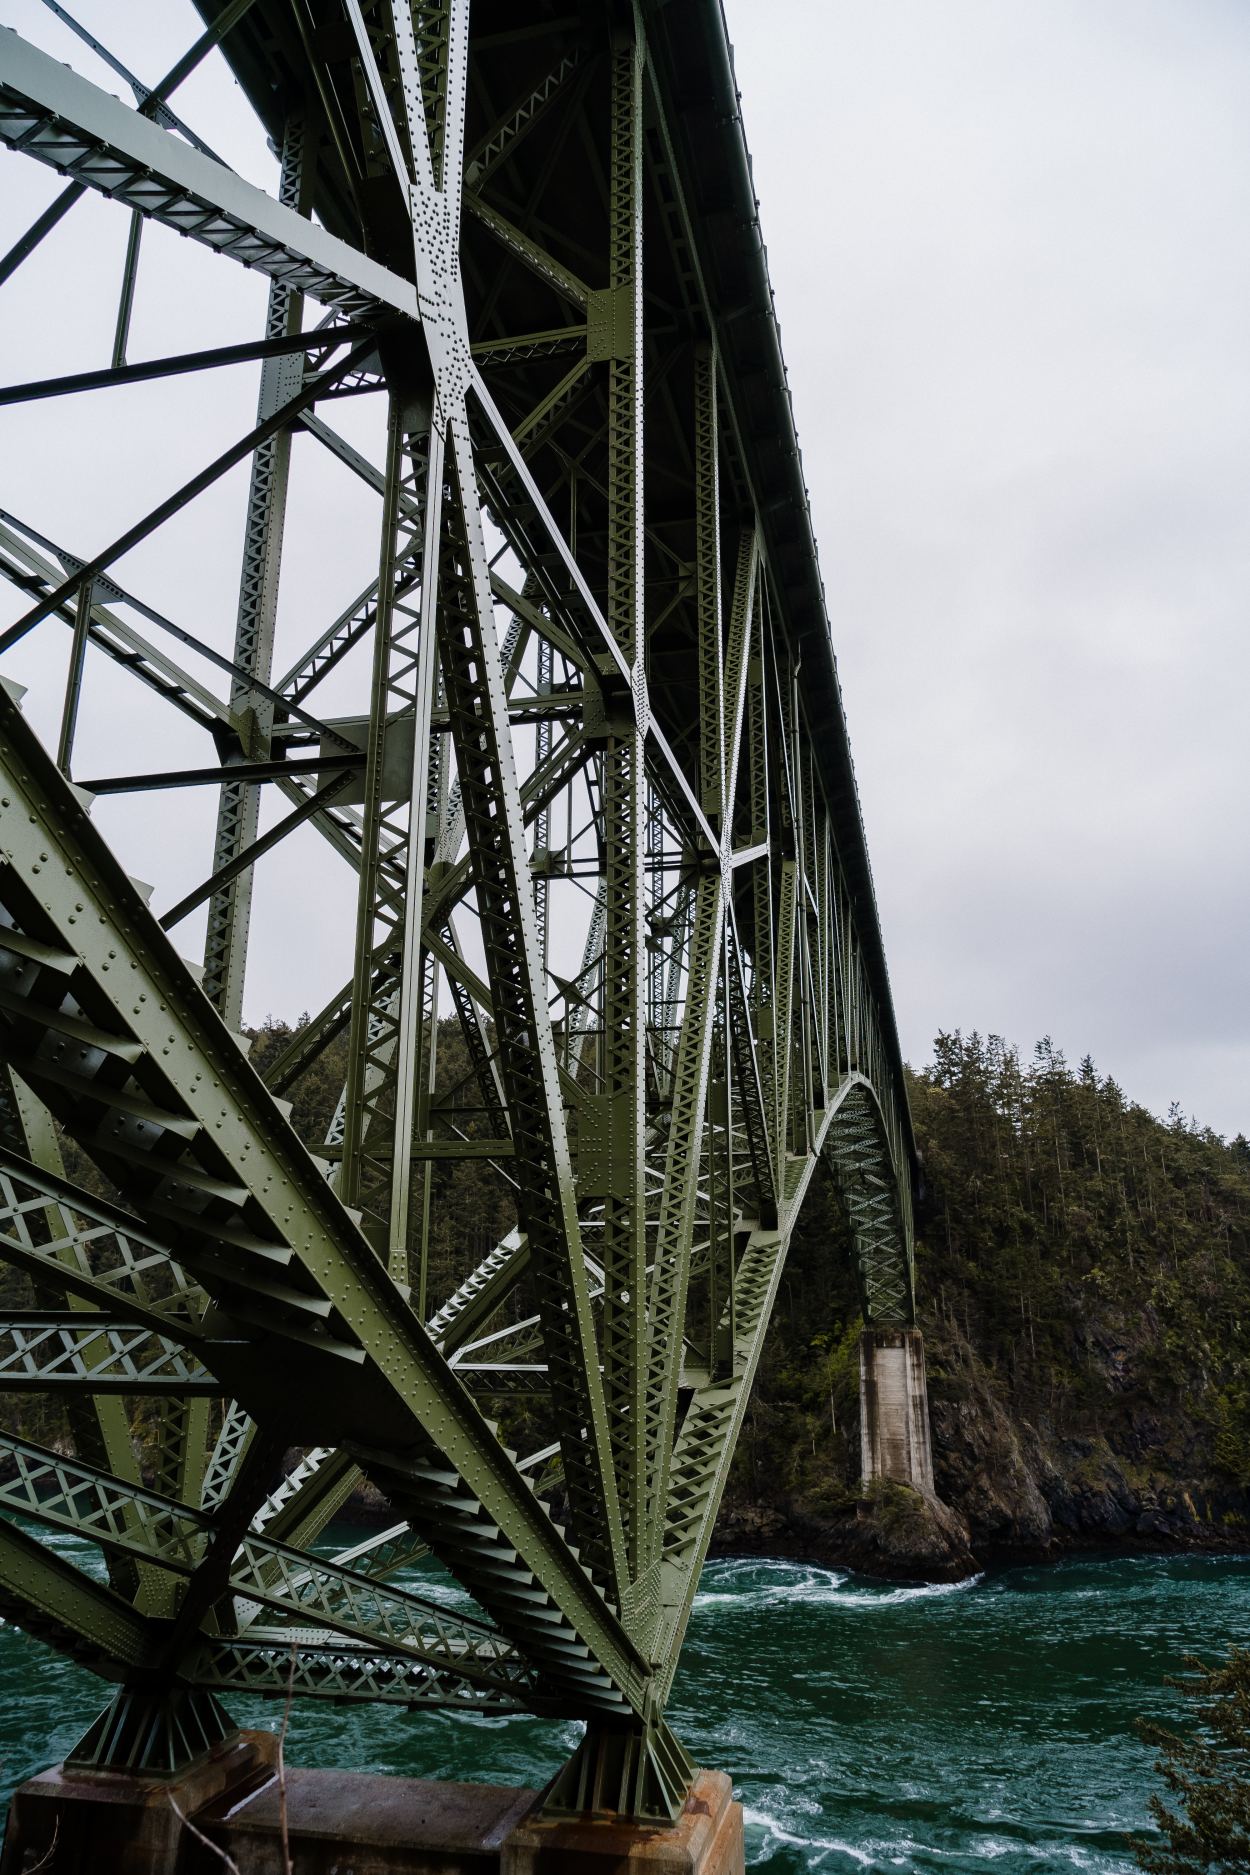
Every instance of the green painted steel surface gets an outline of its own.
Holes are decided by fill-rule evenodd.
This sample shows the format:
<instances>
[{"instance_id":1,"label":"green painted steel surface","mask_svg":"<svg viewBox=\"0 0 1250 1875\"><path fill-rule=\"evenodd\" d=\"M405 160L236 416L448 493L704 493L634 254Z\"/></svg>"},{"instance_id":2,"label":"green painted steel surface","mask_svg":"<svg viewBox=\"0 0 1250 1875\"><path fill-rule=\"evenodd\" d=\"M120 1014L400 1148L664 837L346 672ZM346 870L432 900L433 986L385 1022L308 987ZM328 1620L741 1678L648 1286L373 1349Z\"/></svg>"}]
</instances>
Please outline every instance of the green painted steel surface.
<instances>
[{"instance_id":1,"label":"green painted steel surface","mask_svg":"<svg viewBox=\"0 0 1250 1875\"><path fill-rule=\"evenodd\" d=\"M270 279L256 427L106 549L87 558L0 514L0 569L28 598L0 647L70 627L70 670L56 760L0 695L0 1252L29 1288L0 1322L0 1386L62 1399L73 1430L73 1459L12 1439L0 1510L87 1535L107 1561L107 1582L83 1579L8 1523L0 1527L0 1595L13 1617L124 1685L127 1699L230 1688L583 1716L592 1732L567 1791L611 1768L642 1814L672 1810L687 1763L662 1716L793 1225L816 1165L830 1167L853 1225L867 1322L910 1322L912 1146L870 875L722 22L716 5L576 8L344 0L222 7L200 9L282 158L277 200L242 182L158 105L137 113L10 33L0 34L0 140ZM221 808L203 885L157 919L106 847L73 780L76 724L91 704L89 653L114 660L216 744L211 768L146 778L152 788L218 776ZM338 993L259 1078L239 1047L254 874L295 827L314 827L353 876L355 934ZM378 576L274 678L274 634L292 450L323 448L382 497ZM209 645L112 577L112 565L236 462L252 463L233 647ZM517 1220L497 1247L465 1243L448 1278L445 1174L469 1156L496 1168ZM296 1138L281 1094L346 1035L346 1086L320 1155ZM395 1508L385 1539L327 1563L308 1550L362 1477ZM385 1581L430 1551L475 1599L483 1619L450 1623ZM386 404L386 460L371 463L321 413L344 394ZM370 646L357 715L322 720L317 686ZM125 1399L162 1400L151 1489L129 1450ZM438 1032L455 1020L469 1070L455 1101L440 1093ZM166 934L208 901L202 985ZM66 1182L58 1137L94 1162L101 1190ZM271 785L291 811L261 835L259 797ZM126 301L114 369L74 384L125 383ZM213 365L171 343L170 372Z\"/></svg>"}]
</instances>

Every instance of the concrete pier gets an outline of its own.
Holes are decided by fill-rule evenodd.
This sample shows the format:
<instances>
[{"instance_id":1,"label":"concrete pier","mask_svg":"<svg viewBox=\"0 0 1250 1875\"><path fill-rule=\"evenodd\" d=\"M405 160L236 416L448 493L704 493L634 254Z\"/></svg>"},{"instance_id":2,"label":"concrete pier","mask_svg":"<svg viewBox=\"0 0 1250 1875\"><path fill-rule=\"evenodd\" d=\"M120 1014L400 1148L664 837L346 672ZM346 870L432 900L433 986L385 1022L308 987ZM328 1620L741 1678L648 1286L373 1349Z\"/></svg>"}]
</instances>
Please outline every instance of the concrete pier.
<instances>
[{"instance_id":1,"label":"concrete pier","mask_svg":"<svg viewBox=\"0 0 1250 1875\"><path fill-rule=\"evenodd\" d=\"M232 1865L240 1875L285 1875L288 1864L294 1875L583 1875L615 1875L628 1864L634 1875L745 1875L742 1812L725 1773L697 1771L683 1813L672 1827L631 1822L612 1815L550 1818L541 1814L542 1793L531 1789L389 1777L366 1773L291 1769L278 1781L273 1734L246 1732L235 1737L176 1777L159 1778L112 1772L79 1773L60 1765L28 1781L15 1793L0 1863L0 1875L19 1875L40 1866L53 1875L217 1875Z\"/></svg>"},{"instance_id":2,"label":"concrete pier","mask_svg":"<svg viewBox=\"0 0 1250 1875\"><path fill-rule=\"evenodd\" d=\"M696 1772L683 1813L671 1827L628 1822L608 1816L546 1818L536 1810L521 1822L503 1845L499 1875L617 1875L626 1867L632 1875L745 1875L742 1806L733 1800L731 1781L724 1773L701 1771Z\"/></svg>"},{"instance_id":3,"label":"concrete pier","mask_svg":"<svg viewBox=\"0 0 1250 1875\"><path fill-rule=\"evenodd\" d=\"M860 1344L861 1457L863 1486L885 1479L907 1485L930 1498L935 1497L923 1337L917 1328L865 1329Z\"/></svg>"},{"instance_id":4,"label":"concrete pier","mask_svg":"<svg viewBox=\"0 0 1250 1875\"><path fill-rule=\"evenodd\" d=\"M277 1739L269 1732L237 1732L174 1776L80 1769L72 1764L56 1765L28 1780L14 1792L0 1860L0 1875L18 1875L39 1868L56 1875L175 1875L200 1867L186 1859L187 1846L194 1841L185 1819L196 1819L221 1799L236 1805L274 1782ZM221 1857L213 1856L215 1868L221 1871Z\"/></svg>"}]
</instances>

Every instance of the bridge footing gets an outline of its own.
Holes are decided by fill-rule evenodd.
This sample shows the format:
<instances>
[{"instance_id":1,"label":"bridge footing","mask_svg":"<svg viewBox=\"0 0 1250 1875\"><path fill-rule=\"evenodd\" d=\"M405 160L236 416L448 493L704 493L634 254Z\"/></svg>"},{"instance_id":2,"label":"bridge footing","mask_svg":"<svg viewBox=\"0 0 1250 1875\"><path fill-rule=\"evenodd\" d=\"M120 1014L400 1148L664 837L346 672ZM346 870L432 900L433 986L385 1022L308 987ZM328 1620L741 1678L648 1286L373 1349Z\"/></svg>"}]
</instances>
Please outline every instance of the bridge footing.
<instances>
[{"instance_id":1,"label":"bridge footing","mask_svg":"<svg viewBox=\"0 0 1250 1875\"><path fill-rule=\"evenodd\" d=\"M500 1875L615 1875L627 1867L631 1875L745 1875L742 1807L733 1800L731 1778L720 1772L696 1771L682 1812L672 1825L626 1822L608 1814L578 1817L546 1815L536 1808L511 1832L500 1858Z\"/></svg>"},{"instance_id":2,"label":"bridge footing","mask_svg":"<svg viewBox=\"0 0 1250 1875\"><path fill-rule=\"evenodd\" d=\"M860 1344L861 1461L864 1489L881 1479L905 1484L931 1498L935 1495L928 1409L923 1336L918 1329L902 1327L864 1330Z\"/></svg>"},{"instance_id":3,"label":"bridge footing","mask_svg":"<svg viewBox=\"0 0 1250 1875\"><path fill-rule=\"evenodd\" d=\"M89 1772L60 1765L31 1779L15 1793L0 1862L0 1875L23 1875L39 1866L52 1875L218 1875L232 1865L243 1875L376 1875L613 1875L627 1863L634 1875L744 1875L743 1817L725 1773L697 1771L684 1810L673 1826L627 1822L611 1816L543 1816L540 1793L530 1789L400 1778L365 1773L289 1769L279 1784L274 1735L245 1731L175 1777Z\"/></svg>"},{"instance_id":4,"label":"bridge footing","mask_svg":"<svg viewBox=\"0 0 1250 1875\"><path fill-rule=\"evenodd\" d=\"M175 1775L92 1769L70 1762L52 1767L28 1780L14 1792L0 1860L0 1875L22 1875L39 1867L52 1875L170 1875L201 1866L184 1860L190 1836L184 1820L206 1814L218 1802L238 1803L275 1781L277 1741L273 1733L236 1731ZM220 1856L212 1862L221 1871Z\"/></svg>"}]
</instances>

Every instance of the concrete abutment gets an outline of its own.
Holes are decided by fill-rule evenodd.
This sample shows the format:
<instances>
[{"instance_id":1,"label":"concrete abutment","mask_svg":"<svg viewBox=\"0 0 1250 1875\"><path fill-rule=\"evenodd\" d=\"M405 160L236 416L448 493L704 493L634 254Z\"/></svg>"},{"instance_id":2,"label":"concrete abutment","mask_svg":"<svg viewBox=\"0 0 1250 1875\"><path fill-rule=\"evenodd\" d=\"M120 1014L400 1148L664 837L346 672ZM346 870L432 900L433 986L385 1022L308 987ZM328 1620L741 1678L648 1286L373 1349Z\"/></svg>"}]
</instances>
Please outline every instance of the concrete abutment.
<instances>
[{"instance_id":1,"label":"concrete abutment","mask_svg":"<svg viewBox=\"0 0 1250 1875\"><path fill-rule=\"evenodd\" d=\"M907 1485L931 1500L935 1495L923 1336L917 1328L865 1328L860 1343L861 1462L864 1489L882 1480Z\"/></svg>"},{"instance_id":2,"label":"concrete abutment","mask_svg":"<svg viewBox=\"0 0 1250 1875\"><path fill-rule=\"evenodd\" d=\"M62 1764L29 1780L15 1793L0 1863L0 1875L21 1875L40 1866L54 1875L217 1875L232 1864L240 1875L285 1875L289 1851L291 1875L584 1875L616 1875L627 1864L635 1875L745 1875L742 1812L724 1772L696 1771L683 1811L672 1826L634 1822L609 1814L568 1817L543 1814L543 1793L531 1789L401 1778L367 1773L290 1769L279 1779L274 1735L244 1731L173 1777L82 1771Z\"/></svg>"}]
</instances>

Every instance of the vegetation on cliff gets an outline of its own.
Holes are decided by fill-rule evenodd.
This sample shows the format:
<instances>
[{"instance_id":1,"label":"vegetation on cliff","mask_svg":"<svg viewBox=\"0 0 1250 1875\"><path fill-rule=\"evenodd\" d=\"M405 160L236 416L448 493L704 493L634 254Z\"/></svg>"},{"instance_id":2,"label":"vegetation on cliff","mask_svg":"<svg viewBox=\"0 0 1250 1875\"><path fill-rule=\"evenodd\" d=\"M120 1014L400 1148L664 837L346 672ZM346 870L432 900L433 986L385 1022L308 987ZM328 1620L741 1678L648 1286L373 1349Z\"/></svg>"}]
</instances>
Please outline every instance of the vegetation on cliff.
<instances>
[{"instance_id":1,"label":"vegetation on cliff","mask_svg":"<svg viewBox=\"0 0 1250 1875\"><path fill-rule=\"evenodd\" d=\"M1074 1071L1047 1038L1027 1063L1002 1038L939 1034L931 1067L908 1078L924 1180L916 1253L920 1325L925 1330L938 1493L966 1519L977 1560L999 1560L1103 1542L1151 1547L1184 1542L1246 1544L1250 1523L1250 1145L1194 1126L1176 1109L1160 1122L1085 1059ZM857 1314L849 1250L831 1194L816 1189L807 1204L791 1257L723 1522L724 1543L854 1558L865 1537L851 1511L859 1495ZM880 1550L906 1565L907 1542L886 1539Z\"/></svg>"}]
</instances>

